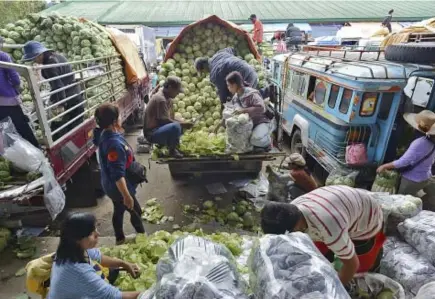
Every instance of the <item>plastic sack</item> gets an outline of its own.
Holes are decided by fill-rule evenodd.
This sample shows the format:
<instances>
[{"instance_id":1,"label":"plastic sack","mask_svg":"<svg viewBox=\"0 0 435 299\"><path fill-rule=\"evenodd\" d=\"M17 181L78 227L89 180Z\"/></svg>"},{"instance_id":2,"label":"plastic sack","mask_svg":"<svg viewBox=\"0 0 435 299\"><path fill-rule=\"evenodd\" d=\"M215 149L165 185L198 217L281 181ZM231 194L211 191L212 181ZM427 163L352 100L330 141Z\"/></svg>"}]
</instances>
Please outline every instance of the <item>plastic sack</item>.
<instances>
[{"instance_id":1,"label":"plastic sack","mask_svg":"<svg viewBox=\"0 0 435 299\"><path fill-rule=\"evenodd\" d=\"M286 235L267 235L258 240L252 249L248 264L250 275L250 286L256 299L288 299L329 298L341 299L350 298L347 292L339 280L337 273L326 259L317 249L308 235L300 232L296 232Z\"/></svg>"},{"instance_id":2,"label":"plastic sack","mask_svg":"<svg viewBox=\"0 0 435 299\"><path fill-rule=\"evenodd\" d=\"M222 117L225 121L226 120L234 116L234 112L239 108L240 108L240 106L231 102L228 102L224 104L224 108L222 112Z\"/></svg>"},{"instance_id":3,"label":"plastic sack","mask_svg":"<svg viewBox=\"0 0 435 299\"><path fill-rule=\"evenodd\" d=\"M435 299L435 282L430 282L421 287L416 296L415 299Z\"/></svg>"},{"instance_id":4,"label":"plastic sack","mask_svg":"<svg viewBox=\"0 0 435 299\"><path fill-rule=\"evenodd\" d=\"M164 257L160 258L156 268L157 276L157 283L154 298L158 299L162 298L169 299L175 298L202 299L212 298L233 299L238 298L242 299L247 297L245 294L246 286L237 271L234 258L231 253L226 247L196 236L187 236L187 237L179 239L170 247Z\"/></svg>"},{"instance_id":5,"label":"plastic sack","mask_svg":"<svg viewBox=\"0 0 435 299\"><path fill-rule=\"evenodd\" d=\"M396 192L396 188L398 184L398 179L399 181L400 177L398 173L394 171L384 171L382 172L377 174L371 189L372 192L383 192L391 194L395 194Z\"/></svg>"},{"instance_id":6,"label":"plastic sack","mask_svg":"<svg viewBox=\"0 0 435 299\"><path fill-rule=\"evenodd\" d=\"M431 263L435 265L435 212L423 210L420 213L413 217L405 220L399 224L397 228L399 232L405 241L412 246L423 256L428 259Z\"/></svg>"},{"instance_id":7,"label":"plastic sack","mask_svg":"<svg viewBox=\"0 0 435 299\"><path fill-rule=\"evenodd\" d=\"M395 237L389 237L384 245L384 254L380 264L380 273L389 277L402 285L407 295L415 296L424 284L435 280L435 267L415 249L410 245L401 241Z\"/></svg>"},{"instance_id":8,"label":"plastic sack","mask_svg":"<svg viewBox=\"0 0 435 299\"><path fill-rule=\"evenodd\" d=\"M266 170L267 178L269 182L269 188L267 196L267 199L271 201L286 202L288 201L289 189L288 185L292 180L288 169L281 168L276 165L267 165Z\"/></svg>"},{"instance_id":9,"label":"plastic sack","mask_svg":"<svg viewBox=\"0 0 435 299\"><path fill-rule=\"evenodd\" d=\"M362 293L371 296L368 298L378 298L383 295L389 295L389 297L382 297L380 298L402 299L406 299L404 290L402 286L397 282L388 277L381 274L373 273L365 273L361 274L357 274L354 278L351 283L352 287L351 286L352 291L350 293L352 298L362 298L355 296Z\"/></svg>"},{"instance_id":10,"label":"plastic sack","mask_svg":"<svg viewBox=\"0 0 435 299\"><path fill-rule=\"evenodd\" d=\"M384 219L384 227L385 233L389 236L398 236L398 232L397 228L398 224L404 221L405 219L413 217L422 211L422 199L409 195L392 195L377 193L371 193L372 197L381 205L383 211Z\"/></svg>"},{"instance_id":11,"label":"plastic sack","mask_svg":"<svg viewBox=\"0 0 435 299\"><path fill-rule=\"evenodd\" d=\"M253 127L253 123L248 114L242 114L238 115L235 115L225 120L226 130L226 142L227 146L226 149L226 153L244 153L252 151L253 147L250 142Z\"/></svg>"},{"instance_id":12,"label":"plastic sack","mask_svg":"<svg viewBox=\"0 0 435 299\"><path fill-rule=\"evenodd\" d=\"M366 164L368 160L367 156L367 152L365 144L361 143L355 143L357 144L353 144L346 146L345 159L346 163L350 165L361 165Z\"/></svg>"},{"instance_id":13,"label":"plastic sack","mask_svg":"<svg viewBox=\"0 0 435 299\"><path fill-rule=\"evenodd\" d=\"M38 172L42 173L44 181L44 202L52 218L55 219L65 206L65 195L61 187L55 177L49 162L44 155L42 151L31 144L18 134L10 118L9 117L0 122L0 127L2 143L1 155L12 163L14 167L26 172Z\"/></svg>"},{"instance_id":14,"label":"plastic sack","mask_svg":"<svg viewBox=\"0 0 435 299\"><path fill-rule=\"evenodd\" d=\"M326 186L333 185L343 185L353 187L355 187L355 181L358 174L358 171L353 171L348 169L338 168L340 169L335 169L331 171L326 180L325 184Z\"/></svg>"}]
</instances>

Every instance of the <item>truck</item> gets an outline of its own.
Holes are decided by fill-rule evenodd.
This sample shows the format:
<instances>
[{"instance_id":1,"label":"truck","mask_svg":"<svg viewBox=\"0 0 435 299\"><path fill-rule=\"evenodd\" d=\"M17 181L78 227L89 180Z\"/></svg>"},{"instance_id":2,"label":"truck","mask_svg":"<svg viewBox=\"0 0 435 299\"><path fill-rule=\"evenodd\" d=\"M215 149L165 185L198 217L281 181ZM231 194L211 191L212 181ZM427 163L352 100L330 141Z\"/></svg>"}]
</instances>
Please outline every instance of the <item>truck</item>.
<instances>
[{"instance_id":1,"label":"truck","mask_svg":"<svg viewBox=\"0 0 435 299\"><path fill-rule=\"evenodd\" d=\"M181 77L185 92L182 96L175 99L175 117L182 118L196 123L199 117L205 117L199 120L202 130L206 130L213 135L217 128L222 113L221 104L215 89L208 78L202 75L198 75L194 67L194 59L203 56L211 57L219 50L230 47L235 49L237 55L248 62L256 69L259 78L258 87L264 87L266 80L261 62L261 58L252 40L247 32L242 30L234 24L221 19L216 16L209 16L185 27L169 46L159 76L159 82L163 83L166 75L177 75ZM159 163L168 164L170 172L173 178L180 178L190 175L223 173L228 174L240 173L256 175L260 172L264 161L271 161L286 154L276 149L269 152L237 154L225 154L222 148L220 153L210 154L192 155L179 159L164 157L157 158ZM219 128L219 132L224 133L223 128Z\"/></svg>"},{"instance_id":2,"label":"truck","mask_svg":"<svg viewBox=\"0 0 435 299\"><path fill-rule=\"evenodd\" d=\"M62 186L66 187L76 173L86 165L92 165L98 170L95 154L97 149L93 142L93 131L96 125L93 115L94 111L100 104L110 102L116 104L120 110L120 117L123 123L137 114L150 90L150 81L147 75L131 80L131 69L126 72L126 66L130 63L117 51L113 51L108 54L82 57L76 60L72 59L68 62L50 65L39 65L21 64L17 58L17 63L0 62L0 68L16 70L20 75L22 83L21 90L22 105L23 111L27 112L31 125L43 151L50 163L57 180ZM28 182L11 182L6 188L0 192L0 203L7 208L1 217L8 217L14 211L20 212L12 203L23 205L30 203L39 205L44 183L43 177L34 181ZM66 64L72 65L72 73L52 77L47 79L42 77L41 71L60 67ZM53 95L63 91L67 91L76 86L80 87L76 93L54 102L50 100ZM70 84L59 88L51 88L49 83L66 77L74 77ZM99 179L95 179L95 185L85 179L89 187L83 195L94 195L89 189L99 188ZM80 98L79 104L72 106L67 104ZM97 27L106 39L109 35L101 28ZM84 107L78 114L73 110ZM110 47L115 47L111 44L116 40L110 41ZM6 44L3 50L9 51ZM51 20L58 20L58 15ZM78 190L67 190L66 192Z\"/></svg>"}]
</instances>

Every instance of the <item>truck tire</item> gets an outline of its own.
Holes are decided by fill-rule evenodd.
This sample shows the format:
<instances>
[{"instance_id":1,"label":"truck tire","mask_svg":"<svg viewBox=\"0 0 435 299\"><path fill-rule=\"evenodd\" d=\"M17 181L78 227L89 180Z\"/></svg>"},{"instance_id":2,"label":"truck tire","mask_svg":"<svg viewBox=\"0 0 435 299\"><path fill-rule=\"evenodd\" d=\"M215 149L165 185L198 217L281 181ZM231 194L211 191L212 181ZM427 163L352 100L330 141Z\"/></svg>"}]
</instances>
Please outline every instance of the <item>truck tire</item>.
<instances>
[{"instance_id":1,"label":"truck tire","mask_svg":"<svg viewBox=\"0 0 435 299\"><path fill-rule=\"evenodd\" d=\"M290 143L290 149L291 153L297 153L301 154L305 159L306 156L306 150L304 146L303 147L301 132L299 129L295 129L292 135Z\"/></svg>"},{"instance_id":2,"label":"truck tire","mask_svg":"<svg viewBox=\"0 0 435 299\"><path fill-rule=\"evenodd\" d=\"M385 58L389 61L409 63L428 64L435 63L435 42L429 42L425 43L413 43L390 45L385 50Z\"/></svg>"}]
</instances>

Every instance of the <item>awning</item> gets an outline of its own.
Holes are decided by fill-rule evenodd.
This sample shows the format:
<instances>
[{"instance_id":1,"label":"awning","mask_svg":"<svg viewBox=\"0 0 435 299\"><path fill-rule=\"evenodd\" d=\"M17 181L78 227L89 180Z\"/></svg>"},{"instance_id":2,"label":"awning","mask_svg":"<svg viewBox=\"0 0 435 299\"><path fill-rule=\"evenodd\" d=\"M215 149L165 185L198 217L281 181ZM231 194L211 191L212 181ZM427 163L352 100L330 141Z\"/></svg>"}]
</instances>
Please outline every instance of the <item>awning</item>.
<instances>
[{"instance_id":1,"label":"awning","mask_svg":"<svg viewBox=\"0 0 435 299\"><path fill-rule=\"evenodd\" d=\"M349 24L352 26L343 26L337 33L337 37L344 39L351 39L370 38L373 34L381 29L381 22L373 22L369 23L363 22L353 22ZM393 32L399 31L403 28L398 22L392 22L391 24Z\"/></svg>"},{"instance_id":2,"label":"awning","mask_svg":"<svg viewBox=\"0 0 435 299\"><path fill-rule=\"evenodd\" d=\"M343 25L325 24L311 24L312 31L311 32L311 36L314 38L316 38L324 36L335 36L337 32L342 26Z\"/></svg>"}]
</instances>

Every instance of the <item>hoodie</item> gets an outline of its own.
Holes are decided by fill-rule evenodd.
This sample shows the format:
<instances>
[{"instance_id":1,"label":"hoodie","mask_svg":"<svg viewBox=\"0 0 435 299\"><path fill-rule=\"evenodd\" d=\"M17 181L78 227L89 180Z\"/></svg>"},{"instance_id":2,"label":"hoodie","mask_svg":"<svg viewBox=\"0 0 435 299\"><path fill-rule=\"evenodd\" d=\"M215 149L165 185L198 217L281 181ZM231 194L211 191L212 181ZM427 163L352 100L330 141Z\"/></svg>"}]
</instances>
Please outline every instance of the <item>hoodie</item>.
<instances>
[{"instance_id":1,"label":"hoodie","mask_svg":"<svg viewBox=\"0 0 435 299\"><path fill-rule=\"evenodd\" d=\"M93 143L99 147L98 152L101 170L101 183L106 194L116 194L122 200L122 196L115 183L122 177L126 178L126 170L134 160L133 151L121 133L103 130L97 127L94 131ZM129 191L132 196L136 194L136 187L126 179L127 186Z\"/></svg>"}]
</instances>

